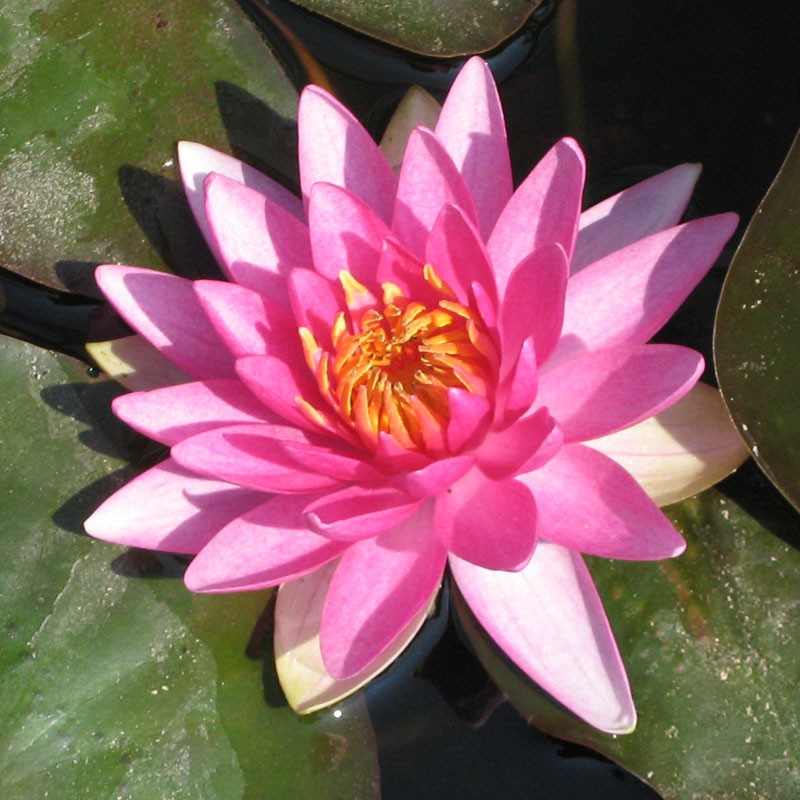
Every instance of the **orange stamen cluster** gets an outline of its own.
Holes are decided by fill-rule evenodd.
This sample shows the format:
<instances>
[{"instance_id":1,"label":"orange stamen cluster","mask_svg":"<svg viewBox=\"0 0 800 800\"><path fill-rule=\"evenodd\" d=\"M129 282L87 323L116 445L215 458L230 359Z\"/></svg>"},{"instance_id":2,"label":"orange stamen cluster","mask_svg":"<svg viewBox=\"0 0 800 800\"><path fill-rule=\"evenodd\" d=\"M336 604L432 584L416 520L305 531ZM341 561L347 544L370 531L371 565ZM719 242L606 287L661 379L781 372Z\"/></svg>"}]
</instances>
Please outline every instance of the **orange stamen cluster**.
<instances>
[{"instance_id":1,"label":"orange stamen cluster","mask_svg":"<svg viewBox=\"0 0 800 800\"><path fill-rule=\"evenodd\" d=\"M495 360L492 342L479 317L473 310L457 302L454 293L427 264L423 276L439 301L428 305L407 299L399 287L390 283L383 283L381 303L346 271L339 275L348 309L336 315L331 332L332 353L321 348L310 331L304 328L300 332L308 364L314 372L321 392L345 423L371 449L377 448L379 432L389 433L402 447L433 453L445 449L447 423L450 417L448 391L455 388L486 396L492 384L492 364Z\"/></svg>"}]
</instances>

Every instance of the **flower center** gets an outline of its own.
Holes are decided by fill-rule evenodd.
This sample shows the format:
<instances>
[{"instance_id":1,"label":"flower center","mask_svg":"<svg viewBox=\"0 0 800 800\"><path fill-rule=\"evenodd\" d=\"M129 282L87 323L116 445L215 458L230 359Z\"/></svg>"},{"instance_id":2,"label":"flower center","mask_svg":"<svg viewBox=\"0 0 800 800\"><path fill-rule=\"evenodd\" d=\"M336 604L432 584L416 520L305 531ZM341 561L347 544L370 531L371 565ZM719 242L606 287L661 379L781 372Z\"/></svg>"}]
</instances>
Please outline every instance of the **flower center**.
<instances>
[{"instance_id":1,"label":"flower center","mask_svg":"<svg viewBox=\"0 0 800 800\"><path fill-rule=\"evenodd\" d=\"M456 300L455 295L427 264L423 276L430 290L427 303L409 300L395 284L383 283L380 302L346 271L340 275L348 311L337 314L331 333L332 353L322 350L308 330L302 328L301 333L309 366L314 370L320 389L343 421L356 432L366 447L376 449L380 432L390 434L402 447L428 452L445 450L447 424L450 418L448 392L454 388L486 396L492 383L492 343L479 315Z\"/></svg>"}]
</instances>

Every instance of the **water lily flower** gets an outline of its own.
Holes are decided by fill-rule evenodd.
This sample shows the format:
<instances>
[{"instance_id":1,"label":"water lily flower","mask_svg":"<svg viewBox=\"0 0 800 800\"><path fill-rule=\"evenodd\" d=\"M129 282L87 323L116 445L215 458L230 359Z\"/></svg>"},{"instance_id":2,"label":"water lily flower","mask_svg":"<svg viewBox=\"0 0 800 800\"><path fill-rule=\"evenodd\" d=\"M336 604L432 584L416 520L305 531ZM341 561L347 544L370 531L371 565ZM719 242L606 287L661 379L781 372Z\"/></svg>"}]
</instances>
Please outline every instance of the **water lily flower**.
<instances>
[{"instance_id":1,"label":"water lily flower","mask_svg":"<svg viewBox=\"0 0 800 800\"><path fill-rule=\"evenodd\" d=\"M580 554L641 561L677 556L685 541L630 472L653 467L630 451L637 440L618 437L650 421L686 396L704 369L701 355L685 347L648 343L713 263L738 222L730 213L679 224L699 171L693 164L671 169L581 213L585 161L576 141L560 140L515 190L512 183L503 114L487 64L476 58L466 64L449 93L433 130L419 126L409 135L398 176L358 121L331 94L311 85L301 95L298 118L302 199L230 156L186 142L178 153L189 203L228 281L195 281L129 266L102 266L97 283L129 324L173 365L160 387L118 397L113 411L134 428L171 448L169 458L116 492L85 523L90 535L131 546L195 554L184 579L193 592L230 592L279 586L276 626L281 652L313 648L299 659L325 680L318 696L329 703L388 665L422 623L447 569L482 626L517 665L556 699L592 725L615 734L633 730L636 714L625 671L603 607Z\"/></svg>"}]
</instances>

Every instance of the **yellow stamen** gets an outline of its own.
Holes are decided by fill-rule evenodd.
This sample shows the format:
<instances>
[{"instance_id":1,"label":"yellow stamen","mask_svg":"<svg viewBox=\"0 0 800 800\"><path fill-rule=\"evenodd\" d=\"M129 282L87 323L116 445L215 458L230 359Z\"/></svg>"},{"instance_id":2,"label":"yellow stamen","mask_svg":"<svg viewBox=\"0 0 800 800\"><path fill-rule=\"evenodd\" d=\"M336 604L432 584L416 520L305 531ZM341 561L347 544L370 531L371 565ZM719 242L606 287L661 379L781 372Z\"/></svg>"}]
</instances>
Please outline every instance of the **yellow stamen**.
<instances>
[{"instance_id":1,"label":"yellow stamen","mask_svg":"<svg viewBox=\"0 0 800 800\"><path fill-rule=\"evenodd\" d=\"M401 447L427 452L443 451L449 417L448 389L458 388L485 395L491 391L497 363L493 342L478 313L458 302L453 291L429 264L424 266L423 277L439 299L435 306L407 299L398 285L387 282L381 285L381 302L364 286L345 270L339 276L348 309L334 318L331 332L332 352L323 352L309 330L301 328L301 339L306 359L314 372L322 394L367 447L375 450L380 432L390 434Z\"/></svg>"}]
</instances>

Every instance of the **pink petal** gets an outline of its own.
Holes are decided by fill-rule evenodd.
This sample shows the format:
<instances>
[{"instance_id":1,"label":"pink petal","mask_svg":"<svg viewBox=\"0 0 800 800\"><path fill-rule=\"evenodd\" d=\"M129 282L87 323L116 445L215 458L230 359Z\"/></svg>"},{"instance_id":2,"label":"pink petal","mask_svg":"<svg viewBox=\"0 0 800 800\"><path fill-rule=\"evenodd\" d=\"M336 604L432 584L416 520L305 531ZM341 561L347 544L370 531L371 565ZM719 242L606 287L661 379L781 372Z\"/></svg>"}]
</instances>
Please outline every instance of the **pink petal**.
<instances>
[{"instance_id":1,"label":"pink petal","mask_svg":"<svg viewBox=\"0 0 800 800\"><path fill-rule=\"evenodd\" d=\"M178 157L181 176L188 201L197 222L216 259L222 263L215 239L211 234L211 230L206 216L204 186L205 179L212 172L224 175L254 189L275 203L280 205L299 219L303 219L303 210L302 201L288 190L269 177L239 160L201 144L184 141L178 143Z\"/></svg>"},{"instance_id":2,"label":"pink petal","mask_svg":"<svg viewBox=\"0 0 800 800\"><path fill-rule=\"evenodd\" d=\"M424 453L417 451L409 450L400 444L391 434L380 431L377 442L377 448L375 452L375 463L388 472L394 472L418 470L432 463L431 457Z\"/></svg>"},{"instance_id":3,"label":"pink petal","mask_svg":"<svg viewBox=\"0 0 800 800\"><path fill-rule=\"evenodd\" d=\"M432 264L437 273L454 292L461 304L468 304L472 287L475 282L480 285L494 307L498 306L493 274L487 252L473 223L460 208L449 204L443 206L431 229L425 250L425 260Z\"/></svg>"},{"instance_id":4,"label":"pink petal","mask_svg":"<svg viewBox=\"0 0 800 800\"><path fill-rule=\"evenodd\" d=\"M172 448L172 455L178 464L195 472L254 490L268 492L303 493L316 491L336 486L340 483L340 479L312 471L305 465L299 465L282 445L286 442L307 441L307 435L297 429L274 425L254 425L250 424L214 429L182 441Z\"/></svg>"},{"instance_id":5,"label":"pink petal","mask_svg":"<svg viewBox=\"0 0 800 800\"><path fill-rule=\"evenodd\" d=\"M472 563L494 570L521 570L528 563L536 543L536 506L530 491L522 484L512 479L497 481L489 479L475 468L437 498L434 517L436 532L443 546L450 552Z\"/></svg>"},{"instance_id":6,"label":"pink petal","mask_svg":"<svg viewBox=\"0 0 800 800\"><path fill-rule=\"evenodd\" d=\"M685 542L669 521L631 476L611 459L592 449L581 445L568 445L554 458L541 468L519 477L535 496L538 513L538 530L541 537L573 550L608 558L638 560L655 560L677 556L685 549Z\"/></svg>"},{"instance_id":7,"label":"pink petal","mask_svg":"<svg viewBox=\"0 0 800 800\"><path fill-rule=\"evenodd\" d=\"M212 380L170 386L147 392L135 392L117 397L112 404L113 411L119 418L143 434L164 444L171 446L184 439L214 428L241 423L276 423L278 419L258 401L238 380Z\"/></svg>"},{"instance_id":8,"label":"pink petal","mask_svg":"<svg viewBox=\"0 0 800 800\"><path fill-rule=\"evenodd\" d=\"M566 442L583 441L606 435L639 422L665 409L685 394L697 381L702 373L704 364L700 354L690 349L672 345L651 344L634 347L618 347L584 354L540 374L537 404L548 408L563 430Z\"/></svg>"},{"instance_id":9,"label":"pink petal","mask_svg":"<svg viewBox=\"0 0 800 800\"><path fill-rule=\"evenodd\" d=\"M578 239L572 262L572 273L577 272L585 266L629 245L638 240L678 224L690 199L701 170L700 164L683 164L641 182L599 203L581 214Z\"/></svg>"},{"instance_id":10,"label":"pink petal","mask_svg":"<svg viewBox=\"0 0 800 800\"><path fill-rule=\"evenodd\" d=\"M265 498L262 494L198 476L180 467L172 459L168 459L129 482L103 503L85 522L86 531L94 537L127 546L181 553L196 554L228 523L262 503Z\"/></svg>"},{"instance_id":11,"label":"pink petal","mask_svg":"<svg viewBox=\"0 0 800 800\"><path fill-rule=\"evenodd\" d=\"M206 213L221 261L226 273L234 282L270 297L279 303L286 304L285 276L291 268L312 263L307 227L291 213L260 193L222 175L210 174L205 182L206 202Z\"/></svg>"},{"instance_id":12,"label":"pink petal","mask_svg":"<svg viewBox=\"0 0 800 800\"><path fill-rule=\"evenodd\" d=\"M99 267L95 274L98 285L125 320L167 358L192 376L200 379L234 377L233 359L200 307L194 294L192 282L176 276L134 267L108 265Z\"/></svg>"},{"instance_id":13,"label":"pink petal","mask_svg":"<svg viewBox=\"0 0 800 800\"><path fill-rule=\"evenodd\" d=\"M185 583L192 592L229 592L255 590L272 586L297 578L322 566L335 558L345 550L347 545L329 540L309 531L304 524L302 510L310 500L309 495L277 495L231 522L206 546L190 565L185 575Z\"/></svg>"},{"instance_id":14,"label":"pink petal","mask_svg":"<svg viewBox=\"0 0 800 800\"><path fill-rule=\"evenodd\" d=\"M491 637L524 672L557 700L593 726L605 731L618 734L632 731L636 724L636 713L624 667L601 602L589 573L579 555L550 542L540 541L527 568L515 573L486 570L451 555L450 566L459 588L473 612Z\"/></svg>"},{"instance_id":15,"label":"pink petal","mask_svg":"<svg viewBox=\"0 0 800 800\"><path fill-rule=\"evenodd\" d=\"M309 329L318 344L325 350L332 351L331 332L337 315L345 309L345 301L341 286L311 269L296 269L291 274L289 280L289 289L292 306L297 325Z\"/></svg>"},{"instance_id":16,"label":"pink petal","mask_svg":"<svg viewBox=\"0 0 800 800\"><path fill-rule=\"evenodd\" d=\"M493 78L487 64L480 57L469 60L461 70L448 94L434 132L462 174L473 196L478 213L480 229L484 237L488 237L498 216L512 194L511 172L503 113Z\"/></svg>"},{"instance_id":17,"label":"pink petal","mask_svg":"<svg viewBox=\"0 0 800 800\"><path fill-rule=\"evenodd\" d=\"M372 482L385 480L386 475L371 464L367 459L371 459L371 455L344 442L309 433L301 436L294 436L282 442L282 449L295 465L340 481L365 481Z\"/></svg>"},{"instance_id":18,"label":"pink petal","mask_svg":"<svg viewBox=\"0 0 800 800\"><path fill-rule=\"evenodd\" d=\"M562 139L546 154L516 191L502 212L488 241L488 251L494 265L499 293L503 295L509 277L516 265L532 252L547 244L559 244L570 259L577 232L585 170L583 155L577 143L570 139Z\"/></svg>"},{"instance_id":19,"label":"pink petal","mask_svg":"<svg viewBox=\"0 0 800 800\"><path fill-rule=\"evenodd\" d=\"M449 389L448 394L448 399L450 415L447 431L448 446L451 453L458 453L464 448L473 445L490 419L491 405L486 398L464 390L456 389Z\"/></svg>"},{"instance_id":20,"label":"pink petal","mask_svg":"<svg viewBox=\"0 0 800 800\"><path fill-rule=\"evenodd\" d=\"M402 291L405 297L430 305L437 304L440 298L431 288L429 284L424 280L423 273L424 264L420 259L413 255L400 243L390 236L384 240L375 278L376 285L381 285L386 282L396 284Z\"/></svg>"},{"instance_id":21,"label":"pink petal","mask_svg":"<svg viewBox=\"0 0 800 800\"><path fill-rule=\"evenodd\" d=\"M569 268L565 252L559 244L544 245L521 261L510 275L506 294L501 307L498 323L502 352L500 376L502 381L516 363L524 340L532 337L539 365L544 363L550 355L558 342L563 321L564 307Z\"/></svg>"},{"instance_id":22,"label":"pink petal","mask_svg":"<svg viewBox=\"0 0 800 800\"><path fill-rule=\"evenodd\" d=\"M499 480L516 474L524 464L533 458L554 430L555 422L546 408L542 408L532 414L521 418L507 428L489 432L482 443L477 453L479 466L484 473L493 480Z\"/></svg>"},{"instance_id":23,"label":"pink petal","mask_svg":"<svg viewBox=\"0 0 800 800\"><path fill-rule=\"evenodd\" d=\"M303 355L295 319L290 310L267 297L249 289L227 282L199 280L194 282L194 291L203 310L220 337L235 358L240 358L249 355L273 355L287 362L302 361Z\"/></svg>"},{"instance_id":24,"label":"pink petal","mask_svg":"<svg viewBox=\"0 0 800 800\"><path fill-rule=\"evenodd\" d=\"M523 343L513 373L502 382L498 388L495 406L495 422L502 422L502 427L506 427L529 410L536 397L538 389L538 371L537 358L532 338L528 337Z\"/></svg>"},{"instance_id":25,"label":"pink petal","mask_svg":"<svg viewBox=\"0 0 800 800\"><path fill-rule=\"evenodd\" d=\"M719 391L699 382L679 401L659 414L636 425L590 442L590 446L610 457L630 473L653 501L662 506L688 498L720 481L739 466L749 456L749 451L731 420Z\"/></svg>"},{"instance_id":26,"label":"pink petal","mask_svg":"<svg viewBox=\"0 0 800 800\"><path fill-rule=\"evenodd\" d=\"M562 340L553 358L560 361L568 355L583 350L595 350L626 343L639 344L648 341L667 321L713 264L725 243L734 232L738 218L732 213L695 220L645 238L592 264L571 278L568 286Z\"/></svg>"},{"instance_id":27,"label":"pink petal","mask_svg":"<svg viewBox=\"0 0 800 800\"><path fill-rule=\"evenodd\" d=\"M365 669L393 644L429 600L441 580L446 558L445 552L432 533L429 509L424 505L417 513L394 529L377 537L354 543L342 556L331 583L323 610L320 631L321 649L326 670L335 678L347 678Z\"/></svg>"},{"instance_id":28,"label":"pink petal","mask_svg":"<svg viewBox=\"0 0 800 800\"><path fill-rule=\"evenodd\" d=\"M341 103L319 87L308 86L302 91L298 111L299 153L300 178L304 197L308 200L313 184L320 182L332 183L347 190L363 200L386 222L390 220L396 185L396 177L375 143L357 120Z\"/></svg>"},{"instance_id":29,"label":"pink petal","mask_svg":"<svg viewBox=\"0 0 800 800\"><path fill-rule=\"evenodd\" d=\"M281 585L278 590L275 608L274 650L276 671L283 691L290 706L297 713L306 714L331 705L350 695L388 667L408 645L422 626L434 604L437 590L390 646L364 670L345 680L337 680L328 674L323 663L319 637L323 606L336 565L329 563L310 574Z\"/></svg>"},{"instance_id":30,"label":"pink petal","mask_svg":"<svg viewBox=\"0 0 800 800\"><path fill-rule=\"evenodd\" d=\"M427 237L444 205L454 205L460 208L471 221L475 222L476 214L471 195L462 176L440 143L430 131L418 127L412 133L408 143L400 175L392 222L392 231L409 250L420 257L424 254Z\"/></svg>"},{"instance_id":31,"label":"pink petal","mask_svg":"<svg viewBox=\"0 0 800 800\"><path fill-rule=\"evenodd\" d=\"M319 534L338 541L354 541L375 536L393 528L415 513L422 500L412 498L406 493L390 486L370 486L352 485L338 491L328 493L308 505L305 510L306 520L310 529Z\"/></svg>"},{"instance_id":32,"label":"pink petal","mask_svg":"<svg viewBox=\"0 0 800 800\"><path fill-rule=\"evenodd\" d=\"M450 486L468 472L476 461L473 455L462 455L437 460L423 467L410 471L394 480L395 485L413 497L418 498L435 497L448 490Z\"/></svg>"},{"instance_id":33,"label":"pink petal","mask_svg":"<svg viewBox=\"0 0 800 800\"><path fill-rule=\"evenodd\" d=\"M327 183L317 183L311 188L308 211L314 267L320 274L335 282L343 270L349 271L355 278L369 287L373 285L384 239L389 233L387 226L371 207L357 196L338 186Z\"/></svg>"},{"instance_id":34,"label":"pink petal","mask_svg":"<svg viewBox=\"0 0 800 800\"><path fill-rule=\"evenodd\" d=\"M311 375L305 363L299 361L287 363L278 358L270 356L253 356L237 359L236 369L240 378L255 396L271 410L293 424L305 429L318 430L320 426L313 423L301 410L301 403L306 402L317 411L328 427L334 428L336 424L326 410L326 403L321 397L316 383L312 380Z\"/></svg>"}]
</instances>

